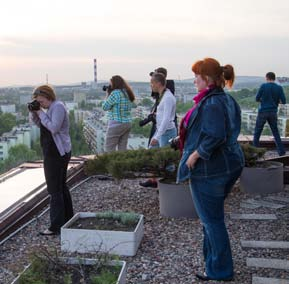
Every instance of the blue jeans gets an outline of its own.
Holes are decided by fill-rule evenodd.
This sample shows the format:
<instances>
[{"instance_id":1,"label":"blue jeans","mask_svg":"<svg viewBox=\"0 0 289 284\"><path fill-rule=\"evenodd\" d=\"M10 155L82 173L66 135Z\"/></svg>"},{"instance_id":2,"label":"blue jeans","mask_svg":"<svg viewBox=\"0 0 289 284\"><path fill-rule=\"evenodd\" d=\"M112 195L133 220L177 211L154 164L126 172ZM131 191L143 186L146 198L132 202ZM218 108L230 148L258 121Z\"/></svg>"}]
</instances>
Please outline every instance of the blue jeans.
<instances>
[{"instance_id":1,"label":"blue jeans","mask_svg":"<svg viewBox=\"0 0 289 284\"><path fill-rule=\"evenodd\" d=\"M177 136L177 129L175 128L171 128L173 129L169 129L165 131L165 132L160 138L157 145L149 146L150 150L152 148L156 148L168 146L169 145L169 141L172 137L173 138Z\"/></svg>"},{"instance_id":2,"label":"blue jeans","mask_svg":"<svg viewBox=\"0 0 289 284\"><path fill-rule=\"evenodd\" d=\"M256 147L260 146L259 145L259 140L265 124L267 121L269 125L272 133L274 137L278 153L281 156L285 154L285 152L284 147L282 143L277 125L277 121L278 121L277 117L277 113L273 112L259 112L257 117L254 135L253 145Z\"/></svg>"},{"instance_id":3,"label":"blue jeans","mask_svg":"<svg viewBox=\"0 0 289 284\"><path fill-rule=\"evenodd\" d=\"M166 131L160 138L159 144L161 148L162 147L169 145L169 141L172 137L173 138L177 136L177 129L175 128L170 129L166 130Z\"/></svg>"},{"instance_id":4,"label":"blue jeans","mask_svg":"<svg viewBox=\"0 0 289 284\"><path fill-rule=\"evenodd\" d=\"M205 270L207 275L211 278L216 280L232 278L234 273L233 270L233 263L228 233L224 221L224 201L241 173L242 169L230 174L218 177L210 177L205 179L195 178L190 178L190 186L196 211L203 225L204 238L203 243L203 251L205 263Z\"/></svg>"}]
</instances>

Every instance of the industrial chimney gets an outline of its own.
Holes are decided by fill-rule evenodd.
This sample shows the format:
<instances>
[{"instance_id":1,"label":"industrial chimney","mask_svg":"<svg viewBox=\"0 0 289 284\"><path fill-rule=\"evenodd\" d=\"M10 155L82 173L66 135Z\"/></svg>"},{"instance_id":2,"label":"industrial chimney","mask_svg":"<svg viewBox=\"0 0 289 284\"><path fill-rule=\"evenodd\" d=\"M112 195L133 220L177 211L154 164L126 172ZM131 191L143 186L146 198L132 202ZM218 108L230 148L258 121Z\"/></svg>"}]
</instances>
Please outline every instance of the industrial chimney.
<instances>
[{"instance_id":1,"label":"industrial chimney","mask_svg":"<svg viewBox=\"0 0 289 284\"><path fill-rule=\"evenodd\" d=\"M94 59L94 78L93 87L96 88L97 80L97 61L98 60Z\"/></svg>"}]
</instances>

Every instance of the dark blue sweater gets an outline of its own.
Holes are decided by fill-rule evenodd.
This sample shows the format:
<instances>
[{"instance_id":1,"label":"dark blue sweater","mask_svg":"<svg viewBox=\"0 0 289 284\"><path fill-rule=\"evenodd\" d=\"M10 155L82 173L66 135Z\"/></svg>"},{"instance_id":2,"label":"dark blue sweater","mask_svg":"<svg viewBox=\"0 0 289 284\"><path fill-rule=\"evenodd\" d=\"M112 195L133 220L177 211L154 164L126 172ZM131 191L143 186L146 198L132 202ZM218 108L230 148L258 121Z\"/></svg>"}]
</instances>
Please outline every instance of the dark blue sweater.
<instances>
[{"instance_id":1,"label":"dark blue sweater","mask_svg":"<svg viewBox=\"0 0 289 284\"><path fill-rule=\"evenodd\" d=\"M256 102L260 102L259 111L260 112L277 112L279 103L286 104L286 99L282 87L273 82L268 82L263 84L262 84L256 96Z\"/></svg>"}]
</instances>

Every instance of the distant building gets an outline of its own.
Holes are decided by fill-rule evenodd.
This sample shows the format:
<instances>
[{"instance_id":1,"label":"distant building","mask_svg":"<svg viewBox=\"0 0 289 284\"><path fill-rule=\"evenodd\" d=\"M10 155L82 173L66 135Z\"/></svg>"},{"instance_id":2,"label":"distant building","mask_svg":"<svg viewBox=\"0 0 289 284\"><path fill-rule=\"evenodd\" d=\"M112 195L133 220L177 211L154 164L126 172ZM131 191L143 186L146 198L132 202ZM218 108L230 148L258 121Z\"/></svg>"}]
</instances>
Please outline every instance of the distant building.
<instances>
[{"instance_id":1,"label":"distant building","mask_svg":"<svg viewBox=\"0 0 289 284\"><path fill-rule=\"evenodd\" d=\"M257 114L258 113L253 111L247 110L242 110L242 125L246 130L252 134L254 133L256 122ZM278 118L278 127L280 134L280 136L285 137L289 135L289 133L288 133L286 133L286 126L287 128L287 132L288 132L289 128L289 117L279 115ZM266 122L264 129L265 130L269 130L270 128L268 124Z\"/></svg>"},{"instance_id":2,"label":"distant building","mask_svg":"<svg viewBox=\"0 0 289 284\"><path fill-rule=\"evenodd\" d=\"M15 104L12 104L8 105L1 105L0 108L3 113L10 113L15 114L16 110Z\"/></svg>"},{"instance_id":3,"label":"distant building","mask_svg":"<svg viewBox=\"0 0 289 284\"><path fill-rule=\"evenodd\" d=\"M21 94L20 97L20 101L19 99L20 105L25 105L32 100L31 95L25 95Z\"/></svg>"},{"instance_id":4,"label":"distant building","mask_svg":"<svg viewBox=\"0 0 289 284\"><path fill-rule=\"evenodd\" d=\"M107 126L107 118L102 110L98 109L93 112L90 112L90 116L85 118L83 121L83 131L86 142L93 153L103 153L104 151L106 134ZM128 141L128 149L132 149L145 148L147 147L148 139L144 137L135 135L130 135Z\"/></svg>"},{"instance_id":5,"label":"distant building","mask_svg":"<svg viewBox=\"0 0 289 284\"><path fill-rule=\"evenodd\" d=\"M86 104L86 94L84 93L78 92L74 92L74 98L73 100L74 102L79 104L84 101Z\"/></svg>"},{"instance_id":6,"label":"distant building","mask_svg":"<svg viewBox=\"0 0 289 284\"><path fill-rule=\"evenodd\" d=\"M138 118L144 119L150 112L147 108L142 106L138 106L137 108L132 109L132 112L131 112L133 119Z\"/></svg>"},{"instance_id":7,"label":"distant building","mask_svg":"<svg viewBox=\"0 0 289 284\"><path fill-rule=\"evenodd\" d=\"M86 110L74 110L74 119L76 123L82 122L87 119L91 116L91 112Z\"/></svg>"},{"instance_id":8,"label":"distant building","mask_svg":"<svg viewBox=\"0 0 289 284\"><path fill-rule=\"evenodd\" d=\"M65 105L68 111L71 111L77 109L78 105L78 103L74 102L65 102Z\"/></svg>"},{"instance_id":9,"label":"distant building","mask_svg":"<svg viewBox=\"0 0 289 284\"><path fill-rule=\"evenodd\" d=\"M289 78L287 77L277 77L277 81L282 85L289 85Z\"/></svg>"},{"instance_id":10,"label":"distant building","mask_svg":"<svg viewBox=\"0 0 289 284\"><path fill-rule=\"evenodd\" d=\"M0 160L4 160L8 158L10 148L17 145L22 144L26 145L30 150L31 146L31 142L37 140L35 139L39 138L40 133L39 128L35 125L21 125L23 126L18 126L13 128L12 131L3 134L0 138Z\"/></svg>"},{"instance_id":11,"label":"distant building","mask_svg":"<svg viewBox=\"0 0 289 284\"><path fill-rule=\"evenodd\" d=\"M289 118L289 104L280 104L279 107L279 115L281 115Z\"/></svg>"}]
</instances>

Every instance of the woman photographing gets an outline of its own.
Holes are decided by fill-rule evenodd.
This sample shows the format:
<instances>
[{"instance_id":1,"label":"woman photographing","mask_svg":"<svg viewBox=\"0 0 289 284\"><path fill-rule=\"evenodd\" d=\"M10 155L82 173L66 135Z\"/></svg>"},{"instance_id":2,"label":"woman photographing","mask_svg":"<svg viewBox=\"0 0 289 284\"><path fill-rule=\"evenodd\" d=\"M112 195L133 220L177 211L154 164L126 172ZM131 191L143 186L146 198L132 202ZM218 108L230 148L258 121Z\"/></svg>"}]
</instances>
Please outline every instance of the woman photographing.
<instances>
[{"instance_id":1,"label":"woman photographing","mask_svg":"<svg viewBox=\"0 0 289 284\"><path fill-rule=\"evenodd\" d=\"M33 97L38 103L39 108L34 109L29 108L32 115L32 119L36 125L40 127L40 141L43 153L44 161L44 173L47 186L47 190L50 196L50 226L44 231L39 233L43 235L52 235L59 234L61 226L65 224L73 215L73 209L72 202L69 190L66 184L67 170L68 165L71 155L71 141L69 133L69 117L66 109L63 103L56 99L56 95L52 87L48 85L43 85L36 88L33 93Z\"/></svg>"}]
</instances>

